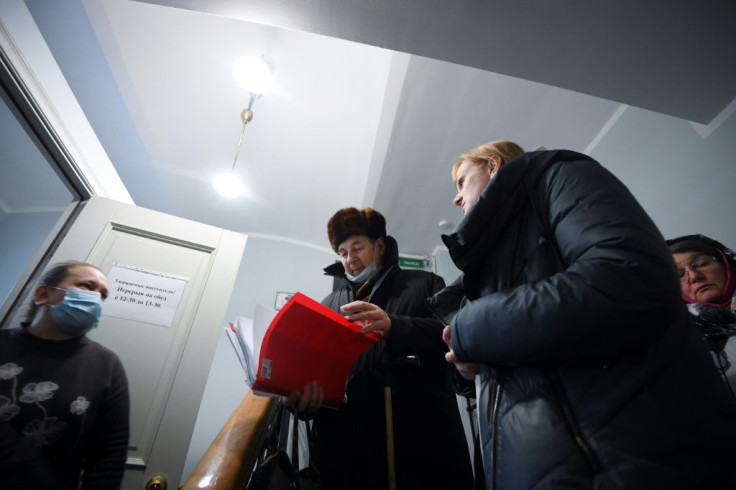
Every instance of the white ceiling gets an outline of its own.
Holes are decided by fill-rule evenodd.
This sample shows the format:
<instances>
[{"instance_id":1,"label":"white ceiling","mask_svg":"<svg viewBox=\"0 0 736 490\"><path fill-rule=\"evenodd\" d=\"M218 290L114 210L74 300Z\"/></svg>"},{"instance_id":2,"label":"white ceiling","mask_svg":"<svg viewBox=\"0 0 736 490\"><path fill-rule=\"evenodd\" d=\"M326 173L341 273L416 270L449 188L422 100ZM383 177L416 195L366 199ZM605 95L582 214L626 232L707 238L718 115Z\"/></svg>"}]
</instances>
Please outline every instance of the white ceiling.
<instances>
[{"instance_id":1,"label":"white ceiling","mask_svg":"<svg viewBox=\"0 0 736 490\"><path fill-rule=\"evenodd\" d=\"M460 213L450 202L454 194L448 171L456 155L490 139L509 138L530 149L539 145L585 151L623 103L707 124L736 96L736 30L729 24L736 16L735 2L659 2L619 1L590 7L603 2L536 2L308 0L301 1L171 0L150 1L102 0L26 0L26 4L80 104L136 204L243 233L281 237L326 249L325 221L341 206L372 206L384 213L403 253L430 254L440 243L438 221L456 222ZM230 73L236 58L263 53L274 62L278 89L256 101L253 120L247 127L236 170L247 182L250 194L234 201L218 197L210 184L214 174L230 170L240 128L240 113L249 99Z\"/></svg>"}]
</instances>

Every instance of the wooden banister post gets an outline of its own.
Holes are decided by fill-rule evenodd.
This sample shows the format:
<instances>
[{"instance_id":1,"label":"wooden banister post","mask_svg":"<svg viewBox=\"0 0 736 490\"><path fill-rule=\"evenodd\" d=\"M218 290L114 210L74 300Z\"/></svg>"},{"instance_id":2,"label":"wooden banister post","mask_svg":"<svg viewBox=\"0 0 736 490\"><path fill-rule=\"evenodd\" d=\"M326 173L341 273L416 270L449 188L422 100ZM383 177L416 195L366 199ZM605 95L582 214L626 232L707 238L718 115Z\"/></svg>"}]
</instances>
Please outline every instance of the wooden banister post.
<instances>
[{"instance_id":1,"label":"wooden banister post","mask_svg":"<svg viewBox=\"0 0 736 490\"><path fill-rule=\"evenodd\" d=\"M181 488L183 490L241 490L250 476L257 458L269 413L279 402L278 398L256 396L249 390L243 399L233 412Z\"/></svg>"}]
</instances>

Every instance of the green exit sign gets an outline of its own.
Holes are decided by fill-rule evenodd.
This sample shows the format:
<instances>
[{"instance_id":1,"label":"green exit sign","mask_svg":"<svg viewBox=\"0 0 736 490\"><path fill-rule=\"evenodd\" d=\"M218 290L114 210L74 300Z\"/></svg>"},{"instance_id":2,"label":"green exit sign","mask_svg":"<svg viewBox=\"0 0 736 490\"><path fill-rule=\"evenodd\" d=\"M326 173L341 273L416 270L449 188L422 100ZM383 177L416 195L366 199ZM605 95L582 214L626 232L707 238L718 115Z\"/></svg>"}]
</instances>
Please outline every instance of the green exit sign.
<instances>
[{"instance_id":1,"label":"green exit sign","mask_svg":"<svg viewBox=\"0 0 736 490\"><path fill-rule=\"evenodd\" d=\"M425 269L428 264L425 259L420 259L403 257L399 257L399 266L403 268L420 269Z\"/></svg>"}]
</instances>

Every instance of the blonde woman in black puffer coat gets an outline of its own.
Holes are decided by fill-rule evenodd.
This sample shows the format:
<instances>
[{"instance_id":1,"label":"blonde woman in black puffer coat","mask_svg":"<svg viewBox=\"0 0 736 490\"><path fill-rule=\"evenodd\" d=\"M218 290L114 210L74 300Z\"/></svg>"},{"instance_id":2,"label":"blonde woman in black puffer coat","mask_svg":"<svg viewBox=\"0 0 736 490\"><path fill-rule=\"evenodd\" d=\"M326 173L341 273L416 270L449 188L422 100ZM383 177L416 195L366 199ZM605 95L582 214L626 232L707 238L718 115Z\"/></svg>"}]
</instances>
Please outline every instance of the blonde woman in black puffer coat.
<instances>
[{"instance_id":1,"label":"blonde woman in black puffer coat","mask_svg":"<svg viewBox=\"0 0 736 490\"><path fill-rule=\"evenodd\" d=\"M461 286L464 297L443 335L451 350L446 356L467 378L480 377L479 410L487 490L528 489L715 489L736 488L735 446L736 436L736 405L713 368L706 345L691 324L681 297L676 268L662 235L626 187L600 164L585 155L565 150L524 153L514 142L491 142L459 157L452 173L458 192L454 202L463 209L464 217L452 233L443 237L454 263L463 271ZM434 303L446 311L456 292L438 294Z\"/></svg>"}]
</instances>

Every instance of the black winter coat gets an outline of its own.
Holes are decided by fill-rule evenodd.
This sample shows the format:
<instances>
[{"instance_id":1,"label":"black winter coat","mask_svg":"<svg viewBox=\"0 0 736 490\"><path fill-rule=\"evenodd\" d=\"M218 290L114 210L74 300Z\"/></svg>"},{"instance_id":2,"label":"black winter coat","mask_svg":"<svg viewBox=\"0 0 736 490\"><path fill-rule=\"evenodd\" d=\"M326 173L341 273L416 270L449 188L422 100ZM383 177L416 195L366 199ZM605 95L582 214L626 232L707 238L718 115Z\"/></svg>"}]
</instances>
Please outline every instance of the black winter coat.
<instances>
[{"instance_id":1,"label":"black winter coat","mask_svg":"<svg viewBox=\"0 0 736 490\"><path fill-rule=\"evenodd\" d=\"M461 360L481 363L480 415L487 489L603 488L692 489L736 488L736 406L716 374L703 341L689 324L671 255L659 231L624 185L603 167L585 155L567 151L530 152L502 166L452 234L443 237L455 263L462 271L463 304L453 319L453 349ZM433 299L443 307L457 295L457 288Z\"/></svg>"},{"instance_id":2,"label":"black winter coat","mask_svg":"<svg viewBox=\"0 0 736 490\"><path fill-rule=\"evenodd\" d=\"M447 348L441 338L443 324L432 317L425 300L445 286L443 280L437 275L423 271L399 269L398 264L398 249L394 238L387 237L387 249L381 274L367 300L383 308L389 315L392 327L388 339L379 341L359 358L355 373L347 385L347 401L339 411L322 409L314 422L316 441L311 456L322 474L325 489L362 489L379 490L388 487L384 386L390 384L392 389L397 485L398 490L423 489L472 489L472 470L466 441L456 399L451 386L449 373L451 368L444 359ZM339 307L354 300L354 285L345 279L345 285L328 296L322 303L339 312ZM344 279L342 264L336 263L326 268L324 273Z\"/></svg>"}]
</instances>

